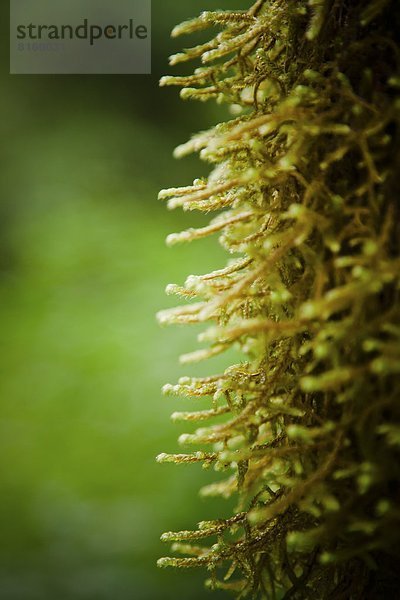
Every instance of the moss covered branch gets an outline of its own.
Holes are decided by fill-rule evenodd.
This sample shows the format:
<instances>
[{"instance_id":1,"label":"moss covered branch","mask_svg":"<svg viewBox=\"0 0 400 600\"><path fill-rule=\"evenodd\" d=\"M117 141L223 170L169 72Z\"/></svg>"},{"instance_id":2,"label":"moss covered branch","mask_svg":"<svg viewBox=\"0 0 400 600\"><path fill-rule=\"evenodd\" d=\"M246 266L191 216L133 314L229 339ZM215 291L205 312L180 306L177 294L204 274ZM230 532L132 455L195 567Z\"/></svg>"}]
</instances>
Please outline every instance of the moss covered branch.
<instances>
[{"instance_id":1,"label":"moss covered branch","mask_svg":"<svg viewBox=\"0 0 400 600\"><path fill-rule=\"evenodd\" d=\"M160 462L201 462L229 475L204 489L204 495L237 496L237 512L232 518L203 523L195 531L164 534L163 540L176 542L173 548L189 557L160 559L160 566L207 567L211 574L210 586L234 591L239 597L361 599L391 597L392 563L400 558L400 218L399 195L400 48L398 42L400 11L396 0L353 1L341 0L259 0L247 11L208 12L175 28L174 36L214 27L219 29L212 40L171 57L171 65L194 59L203 63L188 77L164 77L161 84L182 86L182 97L228 104L232 119L196 136L176 151L178 157L195 151L213 167L209 179L196 180L192 186L161 191L170 208L219 212L207 227L170 235L168 243L186 242L217 233L221 244L234 258L211 274L189 276L183 286L170 286L168 292L197 301L159 314L161 323L205 323L208 348L183 357L184 362L206 359L234 346L243 352L243 361L210 378L187 378L165 388L166 393L210 398L209 410L174 414L176 420L212 423L180 438L182 445L211 445L210 452L159 455ZM211 424L223 414L227 421Z\"/></svg>"}]
</instances>

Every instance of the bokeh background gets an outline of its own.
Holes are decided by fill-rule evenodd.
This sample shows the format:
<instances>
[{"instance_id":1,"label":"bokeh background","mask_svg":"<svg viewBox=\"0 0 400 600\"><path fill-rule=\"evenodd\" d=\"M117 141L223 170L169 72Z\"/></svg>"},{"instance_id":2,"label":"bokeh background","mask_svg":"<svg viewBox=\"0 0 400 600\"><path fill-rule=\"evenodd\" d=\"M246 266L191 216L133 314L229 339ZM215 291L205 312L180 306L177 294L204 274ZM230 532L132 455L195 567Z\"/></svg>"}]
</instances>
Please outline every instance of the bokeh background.
<instances>
[{"instance_id":1,"label":"bokeh background","mask_svg":"<svg viewBox=\"0 0 400 600\"><path fill-rule=\"evenodd\" d=\"M178 365L178 356L197 347L195 328L160 328L154 319L156 311L178 302L163 295L167 282L183 283L186 275L220 267L226 260L215 239L168 250L163 242L168 233L204 223L204 217L168 211L156 198L159 188L188 184L208 170L195 157L175 162L171 150L197 130L205 129L227 114L220 106L181 103L176 89L157 89L160 75L172 72L167 63L168 55L197 40L170 40L169 33L173 25L205 9L246 7L249 3L187 0L153 0L153 76L8 76L7 2L2 5L0 124L2 142L0 167L1 231L0 278L1 381L0 428L0 599L7 600L147 600L212 597L203 587L205 572L157 570L155 560L170 551L158 541L161 531L190 528L199 520L224 516L230 512L229 503L199 499L197 492L201 485L219 477L196 466L157 465L155 455L162 451L178 451L176 437L186 429L169 421L172 411L193 407L185 400L161 397L160 387L184 374L216 372L225 366L226 357L207 365L189 369Z\"/></svg>"}]
</instances>

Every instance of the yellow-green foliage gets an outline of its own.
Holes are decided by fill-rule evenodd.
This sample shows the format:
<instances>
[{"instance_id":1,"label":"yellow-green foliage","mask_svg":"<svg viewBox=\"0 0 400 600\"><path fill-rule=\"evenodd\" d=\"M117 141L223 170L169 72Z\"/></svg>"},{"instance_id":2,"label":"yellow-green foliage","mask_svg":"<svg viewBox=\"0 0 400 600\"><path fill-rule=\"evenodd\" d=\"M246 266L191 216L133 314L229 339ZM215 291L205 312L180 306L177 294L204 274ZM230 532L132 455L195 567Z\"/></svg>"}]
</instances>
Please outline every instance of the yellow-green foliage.
<instances>
[{"instance_id":1,"label":"yellow-green foliage","mask_svg":"<svg viewBox=\"0 0 400 600\"><path fill-rule=\"evenodd\" d=\"M184 363L212 357L235 345L243 354L243 362L208 378L187 378L165 388L165 393L210 398L210 410L173 415L177 420L212 423L180 438L181 443L196 448L187 454L160 454L159 462L201 462L227 474L227 478L203 489L204 495L238 496L237 509L232 518L199 523L198 530L164 534L163 540L175 542L172 550L185 556L159 559L160 566L206 566L211 573L210 586L234 591L240 597L336 599L392 598L390 565L400 557L400 308L399 304L400 246L399 180L400 50L397 39L400 22L400 6L396 0L259 0L246 12L206 12L174 29L174 36L217 26L220 32L210 41L172 57L171 65L198 58L203 64L190 77L164 77L161 84L183 86L181 97L229 103L233 119L197 136L175 151L178 157L194 151L214 167L209 178L194 181L193 186L161 191L170 208L218 212L208 227L169 235L169 244L193 240L218 232L221 245L233 256L226 267L205 275L190 276L183 287L171 286L169 291L196 301L159 314L162 323L211 323L200 339L209 342L208 348L183 357ZM212 424L213 417L226 415L225 423ZM210 444L208 452L195 449Z\"/></svg>"}]
</instances>

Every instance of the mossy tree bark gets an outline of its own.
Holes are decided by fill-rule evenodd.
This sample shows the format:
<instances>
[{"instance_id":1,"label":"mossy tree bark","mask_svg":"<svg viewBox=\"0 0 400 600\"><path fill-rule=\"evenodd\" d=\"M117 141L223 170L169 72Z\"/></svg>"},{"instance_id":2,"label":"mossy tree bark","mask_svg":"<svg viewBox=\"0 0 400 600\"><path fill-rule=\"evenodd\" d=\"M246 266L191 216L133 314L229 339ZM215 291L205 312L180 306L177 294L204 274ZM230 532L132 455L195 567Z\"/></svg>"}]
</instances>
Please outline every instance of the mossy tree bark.
<instances>
[{"instance_id":1,"label":"mossy tree bark","mask_svg":"<svg viewBox=\"0 0 400 600\"><path fill-rule=\"evenodd\" d=\"M190 77L164 77L161 84L183 86L182 97L228 103L235 118L197 136L176 151L177 157L196 150L214 167L209 179L196 180L192 186L160 192L171 208L219 212L208 227L169 235L169 244L193 240L218 232L222 246L233 256L226 267L209 274L190 276L184 286L170 286L168 291L195 301L160 314L160 322L212 323L201 338L210 346L182 358L186 362L201 360L235 346L243 352L243 362L208 378L187 378L165 388L166 393L210 398L210 410L173 415L176 420L203 422L225 414L227 419L181 436L182 445L210 446L210 450L159 455L160 462L199 462L228 473L228 477L201 490L204 495L238 496L237 510L231 518L199 523L198 530L163 534L185 558L160 558L160 566L206 566L211 572L210 586L267 598L355 599L392 597L398 574L394 566L400 557L400 378L400 272L399 145L400 85L400 5L394 0L259 0L247 11L205 13L175 29L177 35L217 26L222 30L209 42L172 57L171 64L199 58L203 64Z\"/></svg>"}]
</instances>

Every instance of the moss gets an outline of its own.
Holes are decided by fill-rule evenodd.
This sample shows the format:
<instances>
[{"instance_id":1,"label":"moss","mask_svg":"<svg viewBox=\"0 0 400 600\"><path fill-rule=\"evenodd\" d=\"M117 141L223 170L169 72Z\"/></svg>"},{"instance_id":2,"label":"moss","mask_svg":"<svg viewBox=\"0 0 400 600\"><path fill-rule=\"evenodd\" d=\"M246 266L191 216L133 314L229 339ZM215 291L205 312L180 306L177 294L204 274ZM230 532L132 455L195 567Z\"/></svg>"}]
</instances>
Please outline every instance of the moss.
<instances>
[{"instance_id":1,"label":"moss","mask_svg":"<svg viewBox=\"0 0 400 600\"><path fill-rule=\"evenodd\" d=\"M209 324L202 338L210 346L183 358L187 362L205 359L235 346L243 352L243 362L208 378L185 378L176 385L165 386L165 393L210 398L210 410L174 414L174 420L211 422L179 440L186 446L210 444L209 451L159 455L160 462L201 462L227 474L226 479L204 488L203 495L237 496L237 509L231 518L200 523L197 530L163 534L181 557L160 559L160 566L206 567L210 573L209 586L234 591L238 597L355 599L392 597L399 580L393 565L400 557L400 379L400 307L399 303L400 241L399 178L400 50L397 39L400 21L400 8L396 0L302 0L258 0L247 12L208 12L175 28L174 36L218 26L216 38L171 58L171 65L198 58L202 64L190 77L163 77L161 84L182 86L182 98L203 100L211 98L229 105L233 119L197 136L176 150L177 157L195 151L213 167L209 178L195 181L192 186L161 191L169 207L218 213L209 226L168 236L169 245L216 233L231 257L226 267L205 275L190 276L184 286L171 286L168 291L195 301L159 314L160 322Z\"/></svg>"}]
</instances>

